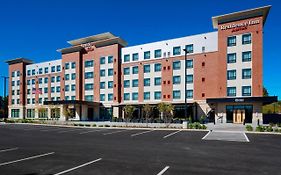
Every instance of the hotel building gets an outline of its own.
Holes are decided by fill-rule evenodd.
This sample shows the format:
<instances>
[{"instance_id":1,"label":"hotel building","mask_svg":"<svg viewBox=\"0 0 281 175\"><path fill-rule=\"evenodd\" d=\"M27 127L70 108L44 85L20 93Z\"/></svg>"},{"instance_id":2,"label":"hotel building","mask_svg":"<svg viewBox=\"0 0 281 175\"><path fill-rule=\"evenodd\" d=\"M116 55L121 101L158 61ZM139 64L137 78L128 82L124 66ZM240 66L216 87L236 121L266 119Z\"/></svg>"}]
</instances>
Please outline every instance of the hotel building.
<instances>
[{"instance_id":1,"label":"hotel building","mask_svg":"<svg viewBox=\"0 0 281 175\"><path fill-rule=\"evenodd\" d=\"M258 120L262 121L262 105L277 101L277 97L263 97L263 27L271 6L266 6L224 15L212 17L213 26L215 30L211 32L128 47L126 41L110 33L105 33L69 41L70 46L58 50L61 54L61 59L40 63L34 63L30 60L22 58L8 60L10 80L9 93L9 118L58 118L65 121L66 111L72 111L72 120L108 120L114 117L123 118L124 114L123 109L125 105L133 105L137 108L133 115L137 118L144 116L142 108L144 104L156 105L161 102L171 103L175 106L174 117L184 118L185 97L188 105L188 115L196 120L206 114L211 120L220 121L224 123L250 123ZM155 117L159 117L159 113L155 108L153 112Z\"/></svg>"}]
</instances>

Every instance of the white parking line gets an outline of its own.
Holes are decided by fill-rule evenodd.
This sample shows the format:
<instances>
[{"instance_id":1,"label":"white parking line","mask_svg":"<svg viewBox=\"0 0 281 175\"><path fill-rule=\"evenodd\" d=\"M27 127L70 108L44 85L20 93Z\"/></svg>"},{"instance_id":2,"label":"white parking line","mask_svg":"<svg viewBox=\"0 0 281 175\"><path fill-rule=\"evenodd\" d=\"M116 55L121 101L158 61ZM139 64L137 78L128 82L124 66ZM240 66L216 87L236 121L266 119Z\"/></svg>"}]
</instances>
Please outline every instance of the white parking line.
<instances>
[{"instance_id":1,"label":"white parking line","mask_svg":"<svg viewBox=\"0 0 281 175\"><path fill-rule=\"evenodd\" d=\"M5 152L16 150L19 148L17 147L13 148L12 148L0 150L0 153Z\"/></svg>"},{"instance_id":2,"label":"white parking line","mask_svg":"<svg viewBox=\"0 0 281 175\"><path fill-rule=\"evenodd\" d=\"M169 166L167 166L156 175L161 175L165 173L169 168Z\"/></svg>"},{"instance_id":3,"label":"white parking line","mask_svg":"<svg viewBox=\"0 0 281 175\"><path fill-rule=\"evenodd\" d=\"M99 132L103 130L90 130L92 131L87 131L79 133L80 134L85 134L93 132Z\"/></svg>"},{"instance_id":4,"label":"white parking line","mask_svg":"<svg viewBox=\"0 0 281 175\"><path fill-rule=\"evenodd\" d=\"M71 129L69 130L60 131L57 133L65 133L79 130L81 129Z\"/></svg>"},{"instance_id":5,"label":"white parking line","mask_svg":"<svg viewBox=\"0 0 281 175\"><path fill-rule=\"evenodd\" d=\"M64 174L77 169L88 165L99 161L103 159L101 158L94 160L86 163L72 168L58 173L54 174L55 175L59 175Z\"/></svg>"},{"instance_id":6,"label":"white parking line","mask_svg":"<svg viewBox=\"0 0 281 175\"><path fill-rule=\"evenodd\" d=\"M212 132L210 131L201 139L203 140Z\"/></svg>"},{"instance_id":7,"label":"white parking line","mask_svg":"<svg viewBox=\"0 0 281 175\"><path fill-rule=\"evenodd\" d=\"M164 139L171 136L176 134L182 131L183 130L179 130L175 132L173 132L163 137Z\"/></svg>"},{"instance_id":8,"label":"white parking line","mask_svg":"<svg viewBox=\"0 0 281 175\"><path fill-rule=\"evenodd\" d=\"M128 130L120 130L118 131L111 132L107 133L102 134L104 135L109 135L113 134L127 131Z\"/></svg>"},{"instance_id":9,"label":"white parking line","mask_svg":"<svg viewBox=\"0 0 281 175\"><path fill-rule=\"evenodd\" d=\"M139 132L141 133L132 134L131 137L137 136L143 134L148 133L153 131L155 130L147 130L149 131Z\"/></svg>"},{"instance_id":10,"label":"white parking line","mask_svg":"<svg viewBox=\"0 0 281 175\"><path fill-rule=\"evenodd\" d=\"M47 153L38 155L25 158L12 161L1 163L0 162L0 166L2 166L15 163L27 160L29 160L42 157L47 156L55 153L53 152L49 152L51 153Z\"/></svg>"},{"instance_id":11,"label":"white parking line","mask_svg":"<svg viewBox=\"0 0 281 175\"><path fill-rule=\"evenodd\" d=\"M250 142L245 132L243 133L245 137L247 142Z\"/></svg>"}]
</instances>

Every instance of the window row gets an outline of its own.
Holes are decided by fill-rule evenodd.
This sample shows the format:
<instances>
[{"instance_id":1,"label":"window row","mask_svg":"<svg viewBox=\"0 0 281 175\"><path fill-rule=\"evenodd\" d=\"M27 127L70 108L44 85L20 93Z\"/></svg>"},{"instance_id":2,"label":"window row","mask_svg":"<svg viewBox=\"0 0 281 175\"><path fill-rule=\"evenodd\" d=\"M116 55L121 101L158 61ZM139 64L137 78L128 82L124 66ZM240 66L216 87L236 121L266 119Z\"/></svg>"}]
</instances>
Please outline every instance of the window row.
<instances>
[{"instance_id":1,"label":"window row","mask_svg":"<svg viewBox=\"0 0 281 175\"><path fill-rule=\"evenodd\" d=\"M52 73L56 72L60 72L61 70L61 66L59 65L55 66L51 66L51 71ZM27 75L29 76L33 75L32 76L36 75L36 70L34 69L30 70L27 70ZM38 70L37 74L41 75L42 73L43 75L43 68L38 68ZM45 67L44 69L44 73L46 74L49 73L49 67Z\"/></svg>"},{"instance_id":2,"label":"window row","mask_svg":"<svg viewBox=\"0 0 281 175\"><path fill-rule=\"evenodd\" d=\"M85 97L84 97L86 101L94 101L94 96L92 95L85 95ZM113 101L113 95L114 94L111 93L107 94L107 101ZM100 101L106 101L106 95L104 94L100 94Z\"/></svg>"},{"instance_id":3,"label":"window row","mask_svg":"<svg viewBox=\"0 0 281 175\"><path fill-rule=\"evenodd\" d=\"M242 45L249 44L251 44L252 40L251 35L250 33L246 34L243 34L242 37ZM237 42L236 36L229 36L227 39L227 46L229 47L236 46Z\"/></svg>"},{"instance_id":4,"label":"window row","mask_svg":"<svg viewBox=\"0 0 281 175\"><path fill-rule=\"evenodd\" d=\"M251 79L252 75L252 73L251 68L246 68L248 69L242 69L242 79ZM227 80L236 80L236 70L228 70L227 73Z\"/></svg>"},{"instance_id":5,"label":"window row","mask_svg":"<svg viewBox=\"0 0 281 175\"><path fill-rule=\"evenodd\" d=\"M242 96L251 96L251 86L242 86ZM227 96L232 97L232 96L236 96L236 87L227 87Z\"/></svg>"},{"instance_id":6,"label":"window row","mask_svg":"<svg viewBox=\"0 0 281 175\"><path fill-rule=\"evenodd\" d=\"M247 52L242 52L242 62L248 62L252 60L252 52L250 51L245 51ZM227 55L227 63L236 63L236 59L237 59L236 53L230 53L228 54Z\"/></svg>"},{"instance_id":7,"label":"window row","mask_svg":"<svg viewBox=\"0 0 281 175\"><path fill-rule=\"evenodd\" d=\"M20 75L20 71L16 71L12 72L12 75L10 76L15 77L19 77Z\"/></svg>"},{"instance_id":8,"label":"window row","mask_svg":"<svg viewBox=\"0 0 281 175\"><path fill-rule=\"evenodd\" d=\"M132 54L125 54L123 58L123 62L128 62L131 60L130 56L131 58L132 56L132 61L138 61L139 59L139 53L134 53ZM154 58L166 57L166 56L170 57L170 52L167 53L167 56L165 51L163 55L162 56L162 51L161 49L158 49L154 50ZM181 50L182 50L181 46L176 46L174 47L173 48L173 56L181 55ZM151 58L151 51L147 51L143 52L143 58L146 60ZM193 44L189 44L191 45L186 45L185 48L187 51L187 53L193 53Z\"/></svg>"}]
</instances>

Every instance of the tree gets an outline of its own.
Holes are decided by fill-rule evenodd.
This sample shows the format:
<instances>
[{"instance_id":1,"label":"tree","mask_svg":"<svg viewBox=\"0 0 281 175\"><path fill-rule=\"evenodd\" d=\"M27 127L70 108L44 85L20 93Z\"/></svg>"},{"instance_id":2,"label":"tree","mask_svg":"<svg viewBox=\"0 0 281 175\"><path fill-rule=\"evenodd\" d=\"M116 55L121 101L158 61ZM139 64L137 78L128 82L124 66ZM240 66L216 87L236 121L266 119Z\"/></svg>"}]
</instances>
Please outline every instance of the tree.
<instances>
[{"instance_id":1,"label":"tree","mask_svg":"<svg viewBox=\"0 0 281 175\"><path fill-rule=\"evenodd\" d=\"M143 106L143 110L145 114L146 123L148 126L148 120L150 117L153 109L152 106L148 105L150 104L146 104Z\"/></svg>"},{"instance_id":2,"label":"tree","mask_svg":"<svg viewBox=\"0 0 281 175\"><path fill-rule=\"evenodd\" d=\"M161 114L161 119L165 119L163 120L167 122L168 120L171 121L168 119L171 119L173 115L174 106L172 104L168 103L167 103L161 102L163 103L159 103L157 109L158 107L158 109Z\"/></svg>"},{"instance_id":3,"label":"tree","mask_svg":"<svg viewBox=\"0 0 281 175\"><path fill-rule=\"evenodd\" d=\"M265 97L269 96L269 94L266 88L264 86L263 89L263 96Z\"/></svg>"},{"instance_id":4,"label":"tree","mask_svg":"<svg viewBox=\"0 0 281 175\"><path fill-rule=\"evenodd\" d=\"M68 108L68 107L67 105L64 109L63 107L63 114L65 117L66 121L70 120L68 119L71 118L74 116L74 111Z\"/></svg>"},{"instance_id":5,"label":"tree","mask_svg":"<svg viewBox=\"0 0 281 175\"><path fill-rule=\"evenodd\" d=\"M128 119L131 118L132 118L133 114L134 110L135 112L135 107L131 105L126 105L124 108L126 123Z\"/></svg>"}]
</instances>

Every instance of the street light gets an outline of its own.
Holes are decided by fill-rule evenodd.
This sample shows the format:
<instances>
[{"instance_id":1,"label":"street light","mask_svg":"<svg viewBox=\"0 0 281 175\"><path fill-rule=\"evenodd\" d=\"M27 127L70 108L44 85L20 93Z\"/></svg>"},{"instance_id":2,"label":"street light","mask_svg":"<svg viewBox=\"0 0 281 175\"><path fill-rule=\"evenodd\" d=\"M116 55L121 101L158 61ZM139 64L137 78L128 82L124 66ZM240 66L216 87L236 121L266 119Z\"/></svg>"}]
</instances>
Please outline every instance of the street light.
<instances>
[{"instance_id":1,"label":"street light","mask_svg":"<svg viewBox=\"0 0 281 175\"><path fill-rule=\"evenodd\" d=\"M184 91L185 96L184 94L185 102L185 117L187 120L187 105L186 94L187 88L186 90L187 87L186 82L187 84L186 79L187 74L186 71L186 66L187 54L188 52L186 48L182 50L185 52L184 68L184 73L185 77L184 80L185 80L184 85L185 89L184 87L185 93Z\"/></svg>"}]
</instances>

